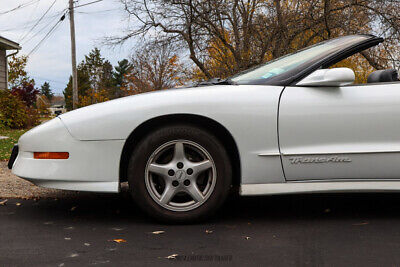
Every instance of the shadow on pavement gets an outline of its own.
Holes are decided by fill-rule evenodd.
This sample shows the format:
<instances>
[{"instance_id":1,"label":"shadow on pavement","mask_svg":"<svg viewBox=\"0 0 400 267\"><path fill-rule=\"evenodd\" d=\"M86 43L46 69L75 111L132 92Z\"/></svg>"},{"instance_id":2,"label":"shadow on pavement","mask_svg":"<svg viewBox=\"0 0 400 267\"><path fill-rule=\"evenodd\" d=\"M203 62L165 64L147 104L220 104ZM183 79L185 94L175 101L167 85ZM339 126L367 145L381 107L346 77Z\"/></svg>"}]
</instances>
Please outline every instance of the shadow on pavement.
<instances>
[{"instance_id":1,"label":"shadow on pavement","mask_svg":"<svg viewBox=\"0 0 400 267\"><path fill-rule=\"evenodd\" d=\"M400 266L400 233L398 229L400 225L400 194L340 194L294 195L259 197L231 197L224 206L216 215L205 222L191 225L164 225L156 222L144 214L132 201L126 192L118 195L80 193L74 196L57 199L27 200L10 199L5 206L0 206L0 266L19 266L23 265L38 266L83 266L92 265L115 266L119 265L156 266L163 264L193 265L202 266L211 262L233 266L321 266L360 266ZM175 254L179 257L171 260L167 257ZM153 231L165 231L161 234L154 234ZM120 244L114 241L119 239L123 240Z\"/></svg>"},{"instance_id":2,"label":"shadow on pavement","mask_svg":"<svg viewBox=\"0 0 400 267\"><path fill-rule=\"evenodd\" d=\"M255 197L244 197L234 196L230 197L218 213L205 222L207 223L240 222L255 220L282 220L305 219L355 219L378 218L398 218L400 214L400 194L370 193L351 193L346 194L318 194L286 195ZM119 194L108 194L82 193L74 197L69 197L54 199L40 200L34 203L36 215L51 213L60 218L83 218L96 221L107 220L139 222L157 224L137 207L127 192Z\"/></svg>"}]
</instances>

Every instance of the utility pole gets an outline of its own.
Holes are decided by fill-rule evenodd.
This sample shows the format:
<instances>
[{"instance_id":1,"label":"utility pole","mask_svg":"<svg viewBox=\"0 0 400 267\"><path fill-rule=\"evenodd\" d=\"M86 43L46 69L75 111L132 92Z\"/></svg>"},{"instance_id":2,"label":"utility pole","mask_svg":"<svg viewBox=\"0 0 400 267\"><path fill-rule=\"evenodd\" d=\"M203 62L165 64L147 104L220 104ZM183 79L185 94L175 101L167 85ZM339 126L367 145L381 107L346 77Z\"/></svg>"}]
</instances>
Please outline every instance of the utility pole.
<instances>
[{"instance_id":1,"label":"utility pole","mask_svg":"<svg viewBox=\"0 0 400 267\"><path fill-rule=\"evenodd\" d=\"M71 43L71 47L72 67L72 77L73 105L73 109L77 109L78 99L78 84L77 77L76 56L76 50L75 33L74 12L74 5L73 0L69 0L69 5L70 25Z\"/></svg>"}]
</instances>

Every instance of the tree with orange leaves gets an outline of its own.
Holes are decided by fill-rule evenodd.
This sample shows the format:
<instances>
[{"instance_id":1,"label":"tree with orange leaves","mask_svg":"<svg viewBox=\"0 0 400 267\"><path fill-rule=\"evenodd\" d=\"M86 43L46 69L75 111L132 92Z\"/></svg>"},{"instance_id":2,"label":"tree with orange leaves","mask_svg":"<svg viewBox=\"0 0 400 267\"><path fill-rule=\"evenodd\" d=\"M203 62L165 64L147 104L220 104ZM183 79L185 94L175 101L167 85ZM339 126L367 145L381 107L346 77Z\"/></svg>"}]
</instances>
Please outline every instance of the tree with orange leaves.
<instances>
[{"instance_id":1,"label":"tree with orange leaves","mask_svg":"<svg viewBox=\"0 0 400 267\"><path fill-rule=\"evenodd\" d=\"M166 44L153 44L136 51L134 55L131 58L131 71L126 75L124 84L123 84L122 89L126 95L129 95L158 90L170 88L175 86L182 85L184 81L184 68L179 59L179 58L170 45Z\"/></svg>"},{"instance_id":2,"label":"tree with orange leaves","mask_svg":"<svg viewBox=\"0 0 400 267\"><path fill-rule=\"evenodd\" d=\"M329 39L339 36L358 33L371 33L386 38L386 46L361 53L360 59L374 69L386 67L400 67L399 53L400 39L400 0L383 1L355 0L251 0L178 0L174 1L162 0L121 0L128 15L137 20L137 27L131 28L126 36L110 38L111 43L121 43L133 37L146 35L151 39L160 41L160 35L171 43L185 48L196 68L194 79L209 79L213 77L224 77L289 53L323 40Z\"/></svg>"}]
</instances>

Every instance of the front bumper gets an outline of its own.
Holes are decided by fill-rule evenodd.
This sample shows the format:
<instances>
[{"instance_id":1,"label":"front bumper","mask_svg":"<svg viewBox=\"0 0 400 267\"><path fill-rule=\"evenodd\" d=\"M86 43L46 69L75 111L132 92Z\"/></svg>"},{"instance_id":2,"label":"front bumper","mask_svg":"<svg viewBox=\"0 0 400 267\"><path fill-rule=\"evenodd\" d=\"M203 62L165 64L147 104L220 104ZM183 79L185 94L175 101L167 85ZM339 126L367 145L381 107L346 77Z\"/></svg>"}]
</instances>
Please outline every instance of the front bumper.
<instances>
[{"instance_id":1,"label":"front bumper","mask_svg":"<svg viewBox=\"0 0 400 267\"><path fill-rule=\"evenodd\" d=\"M51 188L82 191L105 192L119 192L119 165L122 149L124 144L124 140L82 141L76 140L68 131L61 120L62 119L56 118L25 133L18 141L18 148L19 152L12 167L12 172L16 175L29 181L39 186ZM34 159L33 152L69 152L69 159Z\"/></svg>"}]
</instances>

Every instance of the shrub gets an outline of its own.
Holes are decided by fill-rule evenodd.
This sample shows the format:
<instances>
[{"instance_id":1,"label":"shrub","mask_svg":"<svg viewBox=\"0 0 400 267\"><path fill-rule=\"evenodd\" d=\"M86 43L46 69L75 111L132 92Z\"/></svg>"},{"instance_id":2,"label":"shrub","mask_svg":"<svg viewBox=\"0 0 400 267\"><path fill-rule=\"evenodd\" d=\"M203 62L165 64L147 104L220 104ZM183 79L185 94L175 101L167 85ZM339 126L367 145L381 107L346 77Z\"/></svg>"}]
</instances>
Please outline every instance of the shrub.
<instances>
[{"instance_id":1,"label":"shrub","mask_svg":"<svg viewBox=\"0 0 400 267\"><path fill-rule=\"evenodd\" d=\"M36 101L36 96L38 95L39 91L36 89L35 89L33 84L31 83L23 83L22 86L18 87L14 87L11 91L11 94L18 96L18 97L25 102L28 107L31 107Z\"/></svg>"},{"instance_id":2,"label":"shrub","mask_svg":"<svg viewBox=\"0 0 400 267\"><path fill-rule=\"evenodd\" d=\"M39 123L39 118L37 113L33 108L28 108L22 100L17 96L11 94L9 90L0 90L0 124L9 128L18 129L35 126Z\"/></svg>"},{"instance_id":3,"label":"shrub","mask_svg":"<svg viewBox=\"0 0 400 267\"><path fill-rule=\"evenodd\" d=\"M30 107L26 108L26 113L27 115L24 128L31 128L39 124L40 124L40 114L38 110L33 108L28 108Z\"/></svg>"}]
</instances>

